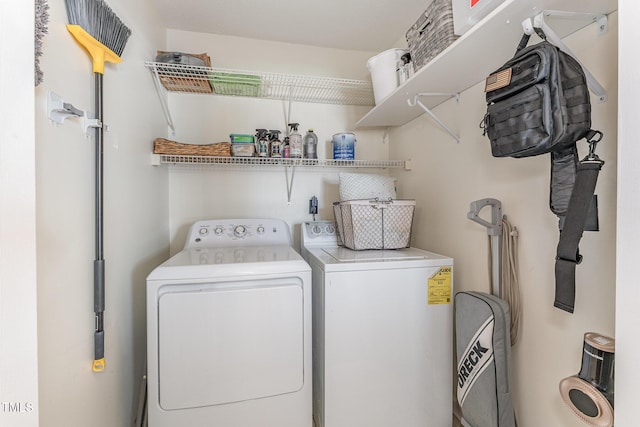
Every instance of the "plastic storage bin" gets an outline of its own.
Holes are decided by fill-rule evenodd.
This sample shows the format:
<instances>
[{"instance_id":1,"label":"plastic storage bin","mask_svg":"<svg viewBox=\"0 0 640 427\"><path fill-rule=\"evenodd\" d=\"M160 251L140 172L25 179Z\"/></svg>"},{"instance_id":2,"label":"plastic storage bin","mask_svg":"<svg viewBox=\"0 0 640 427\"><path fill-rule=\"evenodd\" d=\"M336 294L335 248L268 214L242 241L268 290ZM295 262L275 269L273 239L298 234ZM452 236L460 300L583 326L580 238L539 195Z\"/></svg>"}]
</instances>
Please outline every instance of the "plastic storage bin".
<instances>
[{"instance_id":1,"label":"plastic storage bin","mask_svg":"<svg viewBox=\"0 0 640 427\"><path fill-rule=\"evenodd\" d=\"M408 51L405 49L394 48L385 51L371 58L367 62L367 67L371 74L375 103L377 104L385 98L398 87L398 75L397 71L401 64L402 66L401 57Z\"/></svg>"},{"instance_id":2,"label":"plastic storage bin","mask_svg":"<svg viewBox=\"0 0 640 427\"><path fill-rule=\"evenodd\" d=\"M377 200L354 200L337 202L333 204L339 239L346 248L355 250L378 249L397 249L409 247L412 223L415 207L415 200L394 200L382 201Z\"/></svg>"},{"instance_id":3,"label":"plastic storage bin","mask_svg":"<svg viewBox=\"0 0 640 427\"><path fill-rule=\"evenodd\" d=\"M250 134L230 134L230 142L233 143L246 143L253 144L254 142L254 136Z\"/></svg>"},{"instance_id":4,"label":"plastic storage bin","mask_svg":"<svg viewBox=\"0 0 640 427\"><path fill-rule=\"evenodd\" d=\"M451 0L434 0L418 19L414 25L406 32L406 39L414 66L414 71L417 71L450 45L457 39L454 30L452 6Z\"/></svg>"},{"instance_id":5,"label":"plastic storage bin","mask_svg":"<svg viewBox=\"0 0 640 427\"><path fill-rule=\"evenodd\" d=\"M255 75L219 72L214 72L211 77L211 83L216 94L227 95L257 97L258 96L261 83L261 78Z\"/></svg>"}]
</instances>

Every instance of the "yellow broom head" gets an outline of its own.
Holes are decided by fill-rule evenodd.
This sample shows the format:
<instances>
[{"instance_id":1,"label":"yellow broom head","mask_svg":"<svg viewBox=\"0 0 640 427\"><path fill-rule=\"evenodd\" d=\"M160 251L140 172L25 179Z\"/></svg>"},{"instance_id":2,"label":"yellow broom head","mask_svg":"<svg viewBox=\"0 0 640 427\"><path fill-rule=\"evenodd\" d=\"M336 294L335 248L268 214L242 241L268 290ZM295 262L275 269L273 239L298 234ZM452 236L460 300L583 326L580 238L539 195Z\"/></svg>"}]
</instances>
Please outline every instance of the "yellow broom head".
<instances>
[{"instance_id":1,"label":"yellow broom head","mask_svg":"<svg viewBox=\"0 0 640 427\"><path fill-rule=\"evenodd\" d=\"M89 53L93 59L94 72L104 74L104 61L115 63L121 62L121 56L127 41L131 34L131 30L124 24L103 0L65 0L69 24L67 28L76 39Z\"/></svg>"},{"instance_id":2,"label":"yellow broom head","mask_svg":"<svg viewBox=\"0 0 640 427\"><path fill-rule=\"evenodd\" d=\"M67 24L67 29L82 46L86 49L93 59L93 72L104 74L104 62L119 63L123 61L118 55L94 38L81 27L78 25Z\"/></svg>"}]
</instances>

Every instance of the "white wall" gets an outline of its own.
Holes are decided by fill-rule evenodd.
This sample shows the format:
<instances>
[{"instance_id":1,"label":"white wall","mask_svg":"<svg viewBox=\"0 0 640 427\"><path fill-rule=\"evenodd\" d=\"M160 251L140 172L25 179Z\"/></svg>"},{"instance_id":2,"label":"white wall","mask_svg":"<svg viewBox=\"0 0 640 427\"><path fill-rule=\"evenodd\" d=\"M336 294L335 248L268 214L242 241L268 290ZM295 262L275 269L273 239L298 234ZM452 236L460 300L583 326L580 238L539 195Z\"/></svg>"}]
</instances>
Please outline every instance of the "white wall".
<instances>
[{"instance_id":1,"label":"white wall","mask_svg":"<svg viewBox=\"0 0 640 427\"><path fill-rule=\"evenodd\" d=\"M592 125L606 136L596 152L606 161L598 182L600 233L586 232L580 246L585 261L577 267L577 295L574 315L553 308L555 251L558 240L557 219L548 208L550 161L548 156L520 159L492 158L488 141L479 126L486 109L482 82L462 93L459 105L452 99L436 109L437 116L460 134L461 143L457 144L425 115L390 132L391 148L399 157L413 159L413 171L400 177L399 183L406 195L416 198L418 207L415 225L415 242L418 246L453 256L455 260L455 290L478 290L488 292L487 239L486 229L466 218L470 202L487 197L497 198L503 202L503 212L519 230L519 260L523 310L521 339L512 350L515 406L520 427L554 426L578 427L584 425L562 403L558 390L560 379L578 373L580 367L583 333L593 331L614 337L615 293L617 70L617 13L610 17L609 33L599 38L593 25L566 39L567 44L589 68L608 91L610 101L601 104L593 101ZM586 142L580 142L581 157L585 154Z\"/></svg>"},{"instance_id":2,"label":"white wall","mask_svg":"<svg viewBox=\"0 0 640 427\"><path fill-rule=\"evenodd\" d=\"M311 171L301 168L295 169L291 201L287 197L287 188L284 168L246 168L213 168L199 169L175 168L170 171L171 249L173 253L183 246L188 226L197 219L219 218L275 217L285 219L293 228L297 247L299 236L298 224L311 219L308 213L308 201L314 194L319 198L320 218L333 218L331 203L338 200L338 170ZM197 53L208 52L214 66L234 69L358 79L367 77L366 61L373 53L321 48L216 35L168 30L168 46L170 50ZM289 107L287 102L239 97L169 93L169 103L176 129L175 135L169 133L168 138L185 143L208 143L228 141L230 132L254 134L257 128L285 130L285 109ZM356 159L385 160L389 157L389 145L382 130L354 129L355 122L367 112L370 107L343 106L293 102L290 121L300 123L300 131L303 135L310 126L319 137L318 156L322 158L332 158L330 142L332 135L337 132L354 131L357 137ZM380 170L366 170L373 173L388 173Z\"/></svg>"},{"instance_id":3,"label":"white wall","mask_svg":"<svg viewBox=\"0 0 640 427\"><path fill-rule=\"evenodd\" d=\"M640 17L640 6L635 0L619 0L620 29L619 95L618 196L617 222L618 227L616 252L617 256L616 323L616 426L629 427L637 425L638 385L640 381L640 372L638 368L637 355L640 351L640 342L638 338L638 325L640 325L640 311L637 306L640 299L640 287L637 279L638 249L637 245L640 240L640 201L638 189L640 178L638 171L637 160L640 156L640 146L638 142L638 99L640 99L640 58L637 47L637 41L640 37L640 29L637 24Z\"/></svg>"},{"instance_id":4,"label":"white wall","mask_svg":"<svg viewBox=\"0 0 640 427\"><path fill-rule=\"evenodd\" d=\"M36 288L36 251L35 238L36 226L35 145L33 102L33 51L34 47L33 30L34 5L29 2L2 2L0 6L0 57L12 59L0 61L0 96L4 105L0 107L0 376L0 425L16 427L38 426L38 402Z\"/></svg>"},{"instance_id":5,"label":"white wall","mask_svg":"<svg viewBox=\"0 0 640 427\"><path fill-rule=\"evenodd\" d=\"M109 128L104 140L104 257L106 261L106 288L105 337L106 370L101 373L92 373L94 320L93 306L94 214L93 138L86 138L79 119L67 119L64 125L53 124L46 118L47 91L54 91L79 109L93 110L94 80L89 56L65 29L67 19L63 1L49 2L51 16L42 59L44 83L37 88L35 100L36 128L37 223L40 426L129 426L144 365L145 351L145 276L168 255L168 182L166 170L149 165L153 138L165 132L162 113L149 72L143 67L143 61L153 58L156 49L164 47L166 34L164 25L156 15L151 1L130 2L125 0L110 0L109 5L133 33L126 46L121 65L107 64L104 77L104 118Z\"/></svg>"}]
</instances>

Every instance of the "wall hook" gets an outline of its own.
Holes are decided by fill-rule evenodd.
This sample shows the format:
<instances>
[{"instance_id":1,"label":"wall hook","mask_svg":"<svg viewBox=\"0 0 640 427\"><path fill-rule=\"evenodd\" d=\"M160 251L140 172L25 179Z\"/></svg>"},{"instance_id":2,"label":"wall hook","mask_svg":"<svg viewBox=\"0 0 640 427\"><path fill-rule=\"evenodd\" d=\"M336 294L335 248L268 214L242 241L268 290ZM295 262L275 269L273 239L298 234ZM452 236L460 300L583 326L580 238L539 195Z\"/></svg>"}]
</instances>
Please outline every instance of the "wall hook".
<instances>
[{"instance_id":1,"label":"wall hook","mask_svg":"<svg viewBox=\"0 0 640 427\"><path fill-rule=\"evenodd\" d=\"M102 123L99 119L91 117L89 116L93 116L93 114L88 112L84 115L83 122L83 129L85 133L88 137L89 135L89 128L99 128L104 127Z\"/></svg>"},{"instance_id":2,"label":"wall hook","mask_svg":"<svg viewBox=\"0 0 640 427\"><path fill-rule=\"evenodd\" d=\"M65 119L72 117L84 117L84 111L77 109L70 103L66 103L60 96L55 93L50 91L48 94L47 106L48 118L59 124L63 124Z\"/></svg>"},{"instance_id":3,"label":"wall hook","mask_svg":"<svg viewBox=\"0 0 640 427\"><path fill-rule=\"evenodd\" d=\"M56 123L63 124L66 119L72 117L82 117L82 122L83 130L85 134L89 135L89 128L102 127L102 122L98 119L93 117L93 114L79 109L75 107L70 103L64 102L63 98L55 93L50 91L48 94L47 108L48 114L48 118Z\"/></svg>"}]
</instances>

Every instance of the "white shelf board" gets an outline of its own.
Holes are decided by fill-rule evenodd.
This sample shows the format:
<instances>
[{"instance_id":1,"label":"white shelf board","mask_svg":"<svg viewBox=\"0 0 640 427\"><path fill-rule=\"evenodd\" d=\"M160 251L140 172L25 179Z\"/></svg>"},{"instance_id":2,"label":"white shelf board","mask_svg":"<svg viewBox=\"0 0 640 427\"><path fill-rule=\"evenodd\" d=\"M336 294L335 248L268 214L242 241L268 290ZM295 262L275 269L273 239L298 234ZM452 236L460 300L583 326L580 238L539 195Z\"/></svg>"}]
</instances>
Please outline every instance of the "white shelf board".
<instances>
[{"instance_id":1,"label":"white shelf board","mask_svg":"<svg viewBox=\"0 0 640 427\"><path fill-rule=\"evenodd\" d=\"M356 123L356 127L397 126L405 124L425 113L419 106L409 106L407 100L419 93L460 93L480 82L514 55L516 47L523 33L521 22L545 10L557 10L582 13L607 14L617 10L617 0L506 0L480 22L464 34L391 94ZM562 38L591 23L585 21L548 18L547 23ZM422 97L422 102L429 108L433 108L451 97ZM598 32L594 27L594 38Z\"/></svg>"},{"instance_id":2,"label":"white shelf board","mask_svg":"<svg viewBox=\"0 0 640 427\"><path fill-rule=\"evenodd\" d=\"M152 165L157 166L161 165L184 166L219 166L282 167L298 167L310 169L329 168L353 168L400 169L398 168L408 169L407 161L401 160L348 160L314 159L280 158L254 157L233 157L211 156L180 155L166 154L152 154Z\"/></svg>"}]
</instances>

